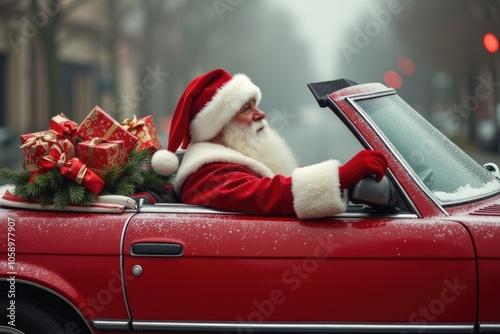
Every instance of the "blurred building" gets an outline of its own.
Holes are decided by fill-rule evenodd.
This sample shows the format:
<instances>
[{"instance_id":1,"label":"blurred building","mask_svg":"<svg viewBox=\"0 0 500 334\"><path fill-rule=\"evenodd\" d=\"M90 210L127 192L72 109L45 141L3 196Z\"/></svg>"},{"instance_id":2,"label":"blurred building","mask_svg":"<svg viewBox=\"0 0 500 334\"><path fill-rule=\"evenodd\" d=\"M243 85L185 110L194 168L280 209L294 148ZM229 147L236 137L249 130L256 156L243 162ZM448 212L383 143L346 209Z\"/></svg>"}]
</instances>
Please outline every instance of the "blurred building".
<instances>
[{"instance_id":1,"label":"blurred building","mask_svg":"<svg viewBox=\"0 0 500 334\"><path fill-rule=\"evenodd\" d=\"M110 58L108 49L101 47L105 41L105 32L108 27L104 16L100 15L106 4L100 2L8 0L0 0L0 125L2 152L0 167L11 166L13 160L19 160L19 134L45 130L51 117L61 112L73 119L81 120L90 110L92 103L96 104L102 101L102 79L99 74Z\"/></svg>"},{"instance_id":2,"label":"blurred building","mask_svg":"<svg viewBox=\"0 0 500 334\"><path fill-rule=\"evenodd\" d=\"M2 75L0 85L4 94L0 96L0 126L12 128L21 133L46 129L51 116L63 111L70 118L81 119L89 110L89 101L99 102L101 79L98 74L109 57L107 49L102 48L104 32L107 27L104 17L99 15L105 3L94 2L20 1L0 0L0 71Z\"/></svg>"},{"instance_id":3,"label":"blurred building","mask_svg":"<svg viewBox=\"0 0 500 334\"><path fill-rule=\"evenodd\" d=\"M158 29L159 25L164 25L170 20L164 20L166 1L102 0L0 0L0 151L0 167L16 167L21 159L19 147L19 134L45 130L48 126L50 118L61 113L80 124L96 104L100 105L113 117L119 121L134 115L139 117L154 113L155 120L162 122L165 113L163 107L168 96L165 78L170 74L165 71L165 44L177 42L171 37L173 29ZM164 33L160 37L156 31Z\"/></svg>"}]
</instances>

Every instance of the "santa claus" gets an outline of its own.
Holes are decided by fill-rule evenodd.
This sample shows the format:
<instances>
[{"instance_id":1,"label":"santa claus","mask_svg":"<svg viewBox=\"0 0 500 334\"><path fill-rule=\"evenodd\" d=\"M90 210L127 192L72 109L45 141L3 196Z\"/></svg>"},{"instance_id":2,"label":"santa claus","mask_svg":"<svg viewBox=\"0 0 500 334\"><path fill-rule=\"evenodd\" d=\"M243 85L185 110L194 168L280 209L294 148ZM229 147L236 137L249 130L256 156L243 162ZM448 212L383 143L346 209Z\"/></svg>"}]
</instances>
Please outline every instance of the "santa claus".
<instances>
[{"instance_id":1,"label":"santa claus","mask_svg":"<svg viewBox=\"0 0 500 334\"><path fill-rule=\"evenodd\" d=\"M295 215L300 218L319 218L345 212L348 201L347 190L363 177L374 173L378 182L384 176L387 165L385 157L378 151L363 150L343 165L334 159L308 166L298 167L295 157L283 139L267 125L264 113L258 107L261 97L261 90L244 74L231 75L222 69L216 69L194 79L188 86L179 101L173 115L167 150L157 151L152 158L152 166L158 174L167 175L177 171L173 187L183 203L200 205L255 215ZM186 150L180 167L175 153L181 147Z\"/></svg>"}]
</instances>

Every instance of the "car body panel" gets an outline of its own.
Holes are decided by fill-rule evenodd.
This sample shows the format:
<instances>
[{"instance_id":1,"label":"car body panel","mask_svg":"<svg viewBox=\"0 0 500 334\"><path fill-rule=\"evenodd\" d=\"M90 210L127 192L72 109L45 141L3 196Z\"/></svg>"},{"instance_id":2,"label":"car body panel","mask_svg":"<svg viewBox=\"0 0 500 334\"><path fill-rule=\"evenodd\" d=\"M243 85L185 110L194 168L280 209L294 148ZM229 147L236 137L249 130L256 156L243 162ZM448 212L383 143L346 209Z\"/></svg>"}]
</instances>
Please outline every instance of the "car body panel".
<instances>
[{"instance_id":1,"label":"car body panel","mask_svg":"<svg viewBox=\"0 0 500 334\"><path fill-rule=\"evenodd\" d=\"M498 317L500 313L500 291L498 278L500 274L500 259L482 259L478 260L478 266L480 289L479 288L478 323L494 323L498 324Z\"/></svg>"},{"instance_id":2,"label":"car body panel","mask_svg":"<svg viewBox=\"0 0 500 334\"><path fill-rule=\"evenodd\" d=\"M5 222L0 225L0 235L8 236L7 222L13 222L14 230L10 235L15 242L15 262L8 262L8 256L1 256L0 263L2 277L15 276L17 281L24 281L39 285L71 301L84 317L90 319L95 317L116 318L128 317L123 294L120 259L121 237L124 226L130 213L117 215L72 213L64 212L50 212L27 210L4 210L0 210L0 221ZM0 241L3 250L7 250L7 237Z\"/></svg>"},{"instance_id":3,"label":"car body panel","mask_svg":"<svg viewBox=\"0 0 500 334\"><path fill-rule=\"evenodd\" d=\"M355 322L366 321L409 322L420 307L439 297L446 285L457 280L470 289L460 292L460 298L439 315L440 321L449 322L467 321L474 322L476 293L474 287L476 283L474 252L467 232L461 224L431 220L424 222L414 219L399 219L334 218L307 222L294 218L264 219L260 217L226 215L217 220L207 215L178 214L167 220L161 220L159 213L139 213L130 221L124 245L124 273L131 273L134 266L142 266L142 274L127 284L127 292L134 320L195 321L274 321ZM148 256L132 256L130 250L132 243L178 243L184 246L183 255L174 257Z\"/></svg>"},{"instance_id":4,"label":"car body panel","mask_svg":"<svg viewBox=\"0 0 500 334\"><path fill-rule=\"evenodd\" d=\"M15 220L16 239L19 249L26 253L40 254L79 255L99 256L106 255L120 255L121 232L130 214L113 215L89 213L58 212L27 210L1 210L0 219L7 220ZM3 232L7 231L7 226L2 226Z\"/></svg>"}]
</instances>

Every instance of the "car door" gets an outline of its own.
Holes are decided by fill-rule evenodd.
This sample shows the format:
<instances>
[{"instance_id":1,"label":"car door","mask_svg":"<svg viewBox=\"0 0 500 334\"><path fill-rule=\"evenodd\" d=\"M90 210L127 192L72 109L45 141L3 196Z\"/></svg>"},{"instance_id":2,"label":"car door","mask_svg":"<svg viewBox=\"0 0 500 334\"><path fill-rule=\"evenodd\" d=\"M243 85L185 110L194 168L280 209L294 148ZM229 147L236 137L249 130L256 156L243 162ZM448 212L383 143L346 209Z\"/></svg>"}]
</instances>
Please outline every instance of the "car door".
<instances>
[{"instance_id":1,"label":"car door","mask_svg":"<svg viewBox=\"0 0 500 334\"><path fill-rule=\"evenodd\" d=\"M307 221L291 217L263 217L221 212L195 206L167 204L142 207L129 223L123 244L125 286L134 328L137 332L160 331L193 331L250 332L270 330L286 332L301 329L307 331L342 331L355 328L390 331L419 331L445 324L461 324L470 329L475 322L476 308L476 279L474 254L469 235L461 224L434 218L424 219L413 213L383 214L371 211L362 206L353 206L344 214L332 218Z\"/></svg>"}]
</instances>

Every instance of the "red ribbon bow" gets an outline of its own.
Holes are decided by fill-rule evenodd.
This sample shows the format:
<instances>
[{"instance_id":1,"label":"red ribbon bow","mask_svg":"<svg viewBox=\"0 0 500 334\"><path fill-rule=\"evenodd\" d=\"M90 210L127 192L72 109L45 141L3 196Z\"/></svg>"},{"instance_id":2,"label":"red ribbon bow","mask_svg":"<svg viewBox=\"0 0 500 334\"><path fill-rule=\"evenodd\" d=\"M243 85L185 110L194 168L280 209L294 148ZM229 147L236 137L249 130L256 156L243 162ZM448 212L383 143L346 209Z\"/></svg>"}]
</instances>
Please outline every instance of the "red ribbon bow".
<instances>
[{"instance_id":1,"label":"red ribbon bow","mask_svg":"<svg viewBox=\"0 0 500 334\"><path fill-rule=\"evenodd\" d=\"M68 119L67 118L63 113L61 113L53 118L53 120L51 123L51 129L64 136L72 138L75 134L77 130L77 124L74 122Z\"/></svg>"},{"instance_id":2,"label":"red ribbon bow","mask_svg":"<svg viewBox=\"0 0 500 334\"><path fill-rule=\"evenodd\" d=\"M74 157L67 159L65 154L58 145L53 145L49 151L49 155L44 156L38 160L38 167L42 170L47 170L55 168L59 168L62 175L82 185L91 191L95 195L99 194L102 190L105 184L103 180L78 159Z\"/></svg>"}]
</instances>

